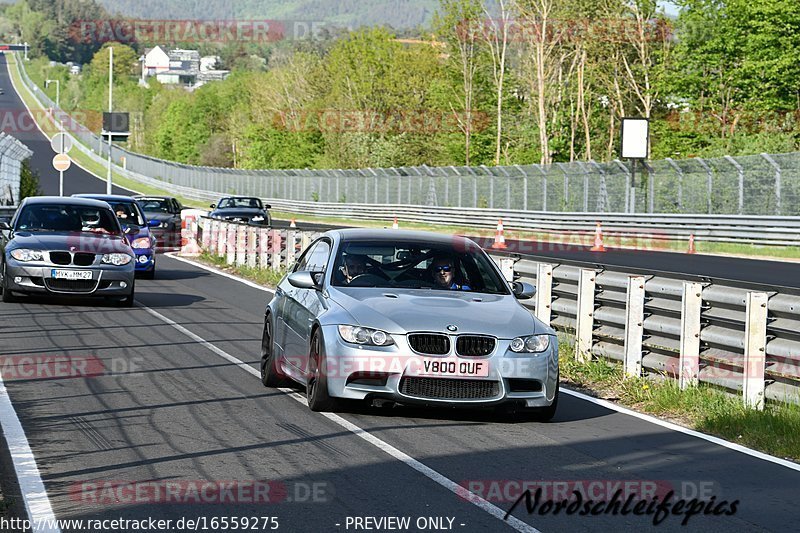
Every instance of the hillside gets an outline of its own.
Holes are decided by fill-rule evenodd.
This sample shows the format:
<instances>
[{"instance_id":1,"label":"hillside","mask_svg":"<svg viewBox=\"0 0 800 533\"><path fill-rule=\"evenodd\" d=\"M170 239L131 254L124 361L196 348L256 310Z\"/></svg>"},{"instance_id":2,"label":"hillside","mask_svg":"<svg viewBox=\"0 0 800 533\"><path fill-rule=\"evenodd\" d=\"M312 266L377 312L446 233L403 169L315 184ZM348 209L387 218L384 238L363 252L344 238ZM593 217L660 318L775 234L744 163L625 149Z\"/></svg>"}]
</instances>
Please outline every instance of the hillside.
<instances>
[{"instance_id":1,"label":"hillside","mask_svg":"<svg viewBox=\"0 0 800 533\"><path fill-rule=\"evenodd\" d=\"M160 0L97 0L110 12L121 16L148 19L197 19L208 20L231 19L266 19L320 21L351 27L378 25L387 25L397 28L410 28L429 24L438 4L437 0L220 0L210 2L199 0L171 0L167 2Z\"/></svg>"}]
</instances>

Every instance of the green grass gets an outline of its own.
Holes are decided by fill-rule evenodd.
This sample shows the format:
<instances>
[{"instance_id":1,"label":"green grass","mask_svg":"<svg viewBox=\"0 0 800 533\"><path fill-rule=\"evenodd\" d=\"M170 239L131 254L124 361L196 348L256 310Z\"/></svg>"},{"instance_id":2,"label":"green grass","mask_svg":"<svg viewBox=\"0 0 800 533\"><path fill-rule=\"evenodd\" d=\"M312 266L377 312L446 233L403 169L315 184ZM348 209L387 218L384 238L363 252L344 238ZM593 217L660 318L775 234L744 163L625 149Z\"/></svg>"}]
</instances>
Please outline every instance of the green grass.
<instances>
[{"instance_id":1,"label":"green grass","mask_svg":"<svg viewBox=\"0 0 800 533\"><path fill-rule=\"evenodd\" d=\"M204 251L196 260L200 262L239 276L253 282L266 287L275 288L287 272L287 270L283 268L277 270L271 269L263 269L256 267L228 265L225 257L221 257Z\"/></svg>"},{"instance_id":2,"label":"green grass","mask_svg":"<svg viewBox=\"0 0 800 533\"><path fill-rule=\"evenodd\" d=\"M608 399L642 412L669 419L687 427L780 457L800 462L800 405L784 403L768 403L764 412L745 408L740 398L703 384L681 391L677 381L670 379L658 380L642 378L625 378L620 364L603 360L579 362L575 357L571 338L563 337L560 346L560 369L562 382L577 388L587 390L600 397Z\"/></svg>"}]
</instances>

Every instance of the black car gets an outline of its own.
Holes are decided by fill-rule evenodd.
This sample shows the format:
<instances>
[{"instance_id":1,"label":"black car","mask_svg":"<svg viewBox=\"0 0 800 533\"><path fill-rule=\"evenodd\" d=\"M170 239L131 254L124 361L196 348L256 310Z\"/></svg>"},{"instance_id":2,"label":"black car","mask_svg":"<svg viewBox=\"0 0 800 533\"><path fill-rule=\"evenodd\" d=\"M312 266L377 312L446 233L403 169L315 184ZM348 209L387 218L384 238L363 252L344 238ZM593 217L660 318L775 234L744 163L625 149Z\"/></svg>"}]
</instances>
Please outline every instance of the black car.
<instances>
[{"instance_id":1,"label":"black car","mask_svg":"<svg viewBox=\"0 0 800 533\"><path fill-rule=\"evenodd\" d=\"M158 220L159 226L153 228L152 231L157 240L157 247L158 251L179 248L181 243L181 212L184 208L176 198L163 196L145 196L142 195L133 197L138 201L149 220Z\"/></svg>"},{"instance_id":2,"label":"black car","mask_svg":"<svg viewBox=\"0 0 800 533\"><path fill-rule=\"evenodd\" d=\"M271 218L268 210L272 206L263 204L259 198L253 197L224 197L216 204L211 204L212 212L208 215L213 218L234 222L239 222L262 226L271 226Z\"/></svg>"}]
</instances>

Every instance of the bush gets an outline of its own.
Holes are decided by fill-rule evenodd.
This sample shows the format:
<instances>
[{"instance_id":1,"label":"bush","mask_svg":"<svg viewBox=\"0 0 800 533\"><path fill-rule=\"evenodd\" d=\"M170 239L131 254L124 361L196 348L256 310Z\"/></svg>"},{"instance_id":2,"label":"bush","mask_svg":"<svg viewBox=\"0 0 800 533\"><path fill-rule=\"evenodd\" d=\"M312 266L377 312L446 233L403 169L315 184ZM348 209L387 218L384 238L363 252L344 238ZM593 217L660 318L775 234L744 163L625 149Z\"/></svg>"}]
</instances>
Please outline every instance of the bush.
<instances>
[{"instance_id":1,"label":"bush","mask_svg":"<svg viewBox=\"0 0 800 533\"><path fill-rule=\"evenodd\" d=\"M22 162L20 178L20 191L17 203L28 197L42 195L38 173L30 166L30 160L28 159Z\"/></svg>"}]
</instances>

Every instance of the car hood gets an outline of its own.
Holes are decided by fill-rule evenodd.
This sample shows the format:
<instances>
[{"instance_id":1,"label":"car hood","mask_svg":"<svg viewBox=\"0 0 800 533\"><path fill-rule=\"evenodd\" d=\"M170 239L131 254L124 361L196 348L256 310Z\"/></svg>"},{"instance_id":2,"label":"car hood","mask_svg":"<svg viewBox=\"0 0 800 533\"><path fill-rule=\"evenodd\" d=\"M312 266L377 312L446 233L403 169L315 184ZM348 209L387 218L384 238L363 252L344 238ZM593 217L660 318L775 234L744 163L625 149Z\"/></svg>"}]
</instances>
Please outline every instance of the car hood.
<instances>
[{"instance_id":1,"label":"car hood","mask_svg":"<svg viewBox=\"0 0 800 533\"><path fill-rule=\"evenodd\" d=\"M157 220L161 222L165 221L169 221L173 219L176 215L168 213L158 212L144 212L148 220Z\"/></svg>"},{"instance_id":2,"label":"car hood","mask_svg":"<svg viewBox=\"0 0 800 533\"><path fill-rule=\"evenodd\" d=\"M453 292L428 290L345 288L332 286L329 292L332 299L349 313L360 325L381 329L390 333L404 333L414 331L427 331L448 332L447 326L457 326L457 334L481 333L507 339L526 334L554 334L552 330L534 318L532 314L520 305L512 295L495 295L463 291Z\"/></svg>"},{"instance_id":3,"label":"car hood","mask_svg":"<svg viewBox=\"0 0 800 533\"><path fill-rule=\"evenodd\" d=\"M57 233L46 233L16 232L7 249L24 248L38 250L46 250L69 251L91 253L131 253L131 249L125 239L119 236L87 233L83 232Z\"/></svg>"}]
</instances>

